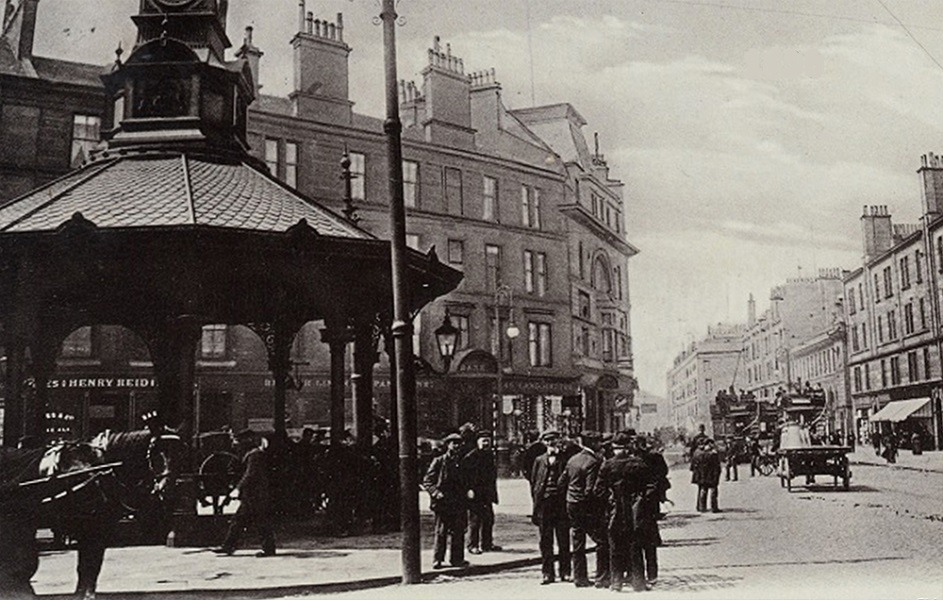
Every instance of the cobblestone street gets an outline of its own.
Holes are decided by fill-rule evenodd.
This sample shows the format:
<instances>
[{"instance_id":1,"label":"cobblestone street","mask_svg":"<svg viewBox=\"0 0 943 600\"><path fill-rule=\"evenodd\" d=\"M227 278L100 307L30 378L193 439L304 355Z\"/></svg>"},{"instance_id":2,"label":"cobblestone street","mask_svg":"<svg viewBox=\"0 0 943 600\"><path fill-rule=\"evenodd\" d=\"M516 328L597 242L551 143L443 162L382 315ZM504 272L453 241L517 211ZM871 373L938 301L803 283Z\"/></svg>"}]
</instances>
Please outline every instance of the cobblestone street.
<instances>
[{"instance_id":1,"label":"cobblestone street","mask_svg":"<svg viewBox=\"0 0 943 600\"><path fill-rule=\"evenodd\" d=\"M676 503L663 525L664 547L660 550L661 578L649 595L652 599L662 597L825 599L943 598L943 529L939 501L932 496L943 483L943 474L906 471L880 466L855 465L851 491L833 490L829 483L787 492L775 477L741 477L739 482L722 482L720 490L721 514L699 514L693 511L694 495L685 470L673 470L671 497ZM576 589L570 584L539 586L539 566L500 573L467 577L439 576L430 584L418 587L377 589L343 594L344 599L469 597L561 599L599 595L601 591Z\"/></svg>"}]
</instances>

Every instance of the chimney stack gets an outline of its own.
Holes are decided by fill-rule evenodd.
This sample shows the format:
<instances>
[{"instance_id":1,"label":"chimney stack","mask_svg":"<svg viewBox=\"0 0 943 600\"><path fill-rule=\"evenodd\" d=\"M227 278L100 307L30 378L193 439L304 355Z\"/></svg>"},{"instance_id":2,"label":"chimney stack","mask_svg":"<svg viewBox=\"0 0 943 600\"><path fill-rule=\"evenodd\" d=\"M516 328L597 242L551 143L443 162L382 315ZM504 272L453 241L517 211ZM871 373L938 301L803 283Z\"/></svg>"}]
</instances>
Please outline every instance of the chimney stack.
<instances>
[{"instance_id":1,"label":"chimney stack","mask_svg":"<svg viewBox=\"0 0 943 600\"><path fill-rule=\"evenodd\" d=\"M861 218L863 237L864 260L865 264L892 248L894 242L892 221L886 205L863 206L863 213Z\"/></svg>"},{"instance_id":2,"label":"chimney stack","mask_svg":"<svg viewBox=\"0 0 943 600\"><path fill-rule=\"evenodd\" d=\"M931 220L943 213L943 157L929 153L921 156L921 166L917 172L921 176L924 215Z\"/></svg>"},{"instance_id":3,"label":"chimney stack","mask_svg":"<svg viewBox=\"0 0 943 600\"><path fill-rule=\"evenodd\" d=\"M352 120L352 103L349 97L349 71L348 58L351 48L343 41L343 15L337 12L335 23L325 19L316 18L312 12L306 11L305 0L299 0L299 23L298 32L292 40L294 55L294 89L289 95L295 115L323 122L348 125Z\"/></svg>"},{"instance_id":4,"label":"chimney stack","mask_svg":"<svg viewBox=\"0 0 943 600\"><path fill-rule=\"evenodd\" d=\"M446 44L445 51L442 50L439 36L435 36L432 48L427 51L429 64L421 73L423 77L423 96L425 100L425 115L422 122L426 141L456 147L469 149L474 146L474 130L471 125L471 77L465 74L463 60L452 55L450 44Z\"/></svg>"}]
</instances>

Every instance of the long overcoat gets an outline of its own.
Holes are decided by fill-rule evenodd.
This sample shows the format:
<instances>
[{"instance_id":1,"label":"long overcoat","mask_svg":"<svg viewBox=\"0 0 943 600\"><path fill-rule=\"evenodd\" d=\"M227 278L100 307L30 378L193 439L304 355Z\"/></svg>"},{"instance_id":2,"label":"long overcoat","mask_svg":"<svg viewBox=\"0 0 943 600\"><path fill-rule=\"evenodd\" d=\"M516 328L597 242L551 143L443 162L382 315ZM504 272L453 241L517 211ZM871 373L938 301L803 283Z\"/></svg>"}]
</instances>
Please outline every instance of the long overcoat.
<instances>
[{"instance_id":1,"label":"long overcoat","mask_svg":"<svg viewBox=\"0 0 943 600\"><path fill-rule=\"evenodd\" d=\"M721 464L719 455L716 450L706 450L703 448L698 448L692 457L691 461L692 483L700 486L713 487L718 487L721 474Z\"/></svg>"}]
</instances>

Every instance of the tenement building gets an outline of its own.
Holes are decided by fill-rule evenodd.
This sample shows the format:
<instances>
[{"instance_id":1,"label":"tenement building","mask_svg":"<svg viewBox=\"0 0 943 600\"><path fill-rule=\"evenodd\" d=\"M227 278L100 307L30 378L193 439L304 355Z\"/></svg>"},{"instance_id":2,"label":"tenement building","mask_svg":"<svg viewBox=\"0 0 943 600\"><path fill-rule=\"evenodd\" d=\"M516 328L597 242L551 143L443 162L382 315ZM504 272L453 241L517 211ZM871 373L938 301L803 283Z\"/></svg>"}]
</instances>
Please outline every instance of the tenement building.
<instances>
[{"instance_id":1,"label":"tenement building","mask_svg":"<svg viewBox=\"0 0 943 600\"><path fill-rule=\"evenodd\" d=\"M742 324L718 324L708 328L708 334L699 341L693 342L674 358L673 365L667 374L667 384L669 407L672 424L676 429L694 433L702 423L710 436L714 434L711 407L718 392L736 387L738 376L742 377L741 353L745 329Z\"/></svg>"},{"instance_id":2,"label":"tenement building","mask_svg":"<svg viewBox=\"0 0 943 600\"><path fill-rule=\"evenodd\" d=\"M609 432L623 423L619 413L632 407L636 385L632 363L628 262L637 251L626 239L626 210L622 182L612 178L597 143L591 152L582 130L586 122L569 103L513 111L507 107L494 69L466 72L464 61L436 37L426 54L420 82L400 82L408 244L465 273L459 289L429 306L413 322L421 435L436 436L466 420L516 439L528 430L593 428ZM357 113L349 86L349 53L342 15L327 19L308 13L302 3L293 40L294 85L287 98L261 94L258 79L264 65L250 28L235 55L248 60L258 96L248 111L246 127L250 151L267 164L273 179L334 210L380 238L389 236L386 151L382 119ZM122 116L106 104L98 67L33 56L32 50L39 0L6 1L0 52L0 145L13 150L0 156L0 202L64 174L81 161ZM154 404L154 378L146 346L128 330L94 324L75 331L64 341L50 385L50 411L63 435L86 435L106 427L124 429L138 426L140 415ZM198 350L196 396L198 427L203 432L228 427L272 428L271 381L263 342L247 327L222 323L204 327ZM331 347L349 348L352 336L325 333L323 323L311 322L295 337L287 413L290 428L328 423ZM383 339L375 338L376 354L357 358L378 362L372 381L377 415L390 417L391 379ZM459 330L458 349L446 373L433 334L447 316Z\"/></svg>"},{"instance_id":3,"label":"tenement building","mask_svg":"<svg viewBox=\"0 0 943 600\"><path fill-rule=\"evenodd\" d=\"M757 317L754 298L749 299L747 329L743 339L743 360L744 376L739 378L738 388L753 394L758 400L774 401L777 391L797 382L797 375L790 372L791 358L796 346L833 327L840 312L839 302L842 295L842 270L834 269L819 269L815 277L801 277L788 279L786 283L771 288L769 308Z\"/></svg>"},{"instance_id":4,"label":"tenement building","mask_svg":"<svg viewBox=\"0 0 943 600\"><path fill-rule=\"evenodd\" d=\"M876 434L895 434L906 448L916 433L926 447L940 447L941 434L940 401L941 370L940 287L943 274L943 222L940 218L943 200L943 164L937 155L924 155L919 171L923 190L923 216L920 224L894 224L886 206L865 206L861 218L863 237L863 265L844 278L844 309L848 332L848 367L855 431L859 442L865 443Z\"/></svg>"}]
</instances>

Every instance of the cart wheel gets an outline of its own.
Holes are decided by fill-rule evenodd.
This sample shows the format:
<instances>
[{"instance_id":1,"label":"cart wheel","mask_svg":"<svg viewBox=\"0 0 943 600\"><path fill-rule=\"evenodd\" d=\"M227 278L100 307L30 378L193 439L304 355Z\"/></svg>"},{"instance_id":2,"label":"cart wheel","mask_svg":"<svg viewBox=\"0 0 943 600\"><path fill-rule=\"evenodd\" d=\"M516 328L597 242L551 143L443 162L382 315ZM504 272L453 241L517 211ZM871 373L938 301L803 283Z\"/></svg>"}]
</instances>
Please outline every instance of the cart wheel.
<instances>
[{"instance_id":1,"label":"cart wheel","mask_svg":"<svg viewBox=\"0 0 943 600\"><path fill-rule=\"evenodd\" d=\"M850 484L851 474L850 470L846 465L845 471L843 477L843 487L844 491L848 491L850 488Z\"/></svg>"},{"instance_id":2,"label":"cart wheel","mask_svg":"<svg viewBox=\"0 0 943 600\"><path fill-rule=\"evenodd\" d=\"M792 490L792 483L791 485L792 475L790 465L787 458L785 465L786 488L790 493Z\"/></svg>"}]
</instances>

